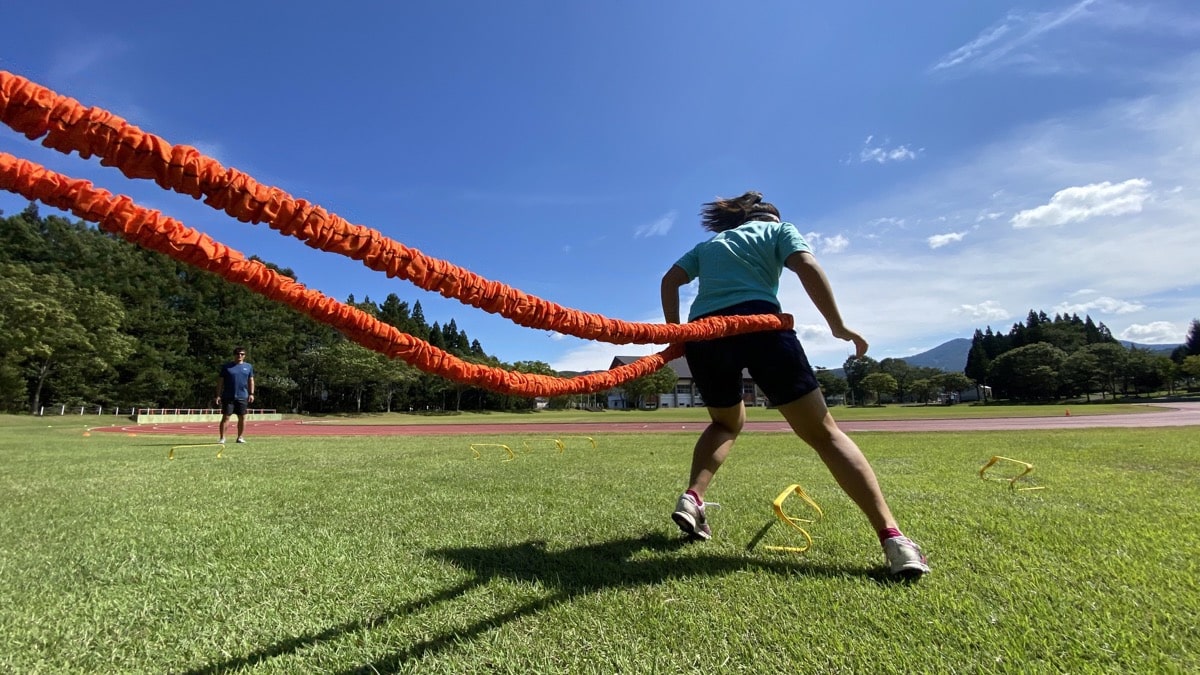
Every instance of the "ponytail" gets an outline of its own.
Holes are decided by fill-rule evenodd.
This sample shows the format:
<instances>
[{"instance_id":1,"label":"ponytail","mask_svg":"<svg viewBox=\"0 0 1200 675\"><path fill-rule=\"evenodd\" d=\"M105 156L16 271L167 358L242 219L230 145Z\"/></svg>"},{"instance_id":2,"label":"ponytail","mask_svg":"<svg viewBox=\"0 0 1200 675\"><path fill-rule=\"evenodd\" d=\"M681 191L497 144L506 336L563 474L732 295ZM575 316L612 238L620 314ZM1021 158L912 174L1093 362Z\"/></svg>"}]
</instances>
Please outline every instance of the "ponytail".
<instances>
[{"instance_id":1,"label":"ponytail","mask_svg":"<svg viewBox=\"0 0 1200 675\"><path fill-rule=\"evenodd\" d=\"M756 191L748 191L739 197L727 199L719 199L712 202L705 203L700 214L702 218L701 224L707 230L714 232L721 232L735 228L746 222L754 220L757 215L769 214L776 218L780 217L779 211L773 204L763 201L763 195Z\"/></svg>"}]
</instances>

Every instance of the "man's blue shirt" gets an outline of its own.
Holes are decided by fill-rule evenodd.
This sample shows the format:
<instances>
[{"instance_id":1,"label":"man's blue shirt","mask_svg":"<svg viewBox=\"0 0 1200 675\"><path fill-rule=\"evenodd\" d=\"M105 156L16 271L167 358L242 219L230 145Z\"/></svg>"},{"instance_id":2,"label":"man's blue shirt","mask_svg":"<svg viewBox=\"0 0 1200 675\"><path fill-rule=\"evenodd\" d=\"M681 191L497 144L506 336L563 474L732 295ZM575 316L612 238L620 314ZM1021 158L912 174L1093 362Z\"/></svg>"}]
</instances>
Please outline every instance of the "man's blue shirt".
<instances>
[{"instance_id":1,"label":"man's blue shirt","mask_svg":"<svg viewBox=\"0 0 1200 675\"><path fill-rule=\"evenodd\" d=\"M241 363L231 362L222 366L220 370L220 376L223 384L221 398L226 401L235 400L248 400L249 394L249 381L254 375L252 366L248 363Z\"/></svg>"}]
</instances>

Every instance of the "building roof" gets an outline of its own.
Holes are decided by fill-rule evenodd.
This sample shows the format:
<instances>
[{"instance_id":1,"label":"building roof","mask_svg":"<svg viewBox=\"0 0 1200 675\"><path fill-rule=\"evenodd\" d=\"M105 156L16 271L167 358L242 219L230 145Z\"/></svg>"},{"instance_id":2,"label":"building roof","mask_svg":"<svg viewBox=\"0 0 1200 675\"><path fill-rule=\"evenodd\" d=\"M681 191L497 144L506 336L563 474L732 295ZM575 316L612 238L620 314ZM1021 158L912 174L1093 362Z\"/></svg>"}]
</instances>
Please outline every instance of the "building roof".
<instances>
[{"instance_id":1,"label":"building roof","mask_svg":"<svg viewBox=\"0 0 1200 675\"><path fill-rule=\"evenodd\" d=\"M679 378L684 378L691 379L692 376L689 367L685 358L681 357L667 363L667 366L671 368ZM637 356L615 356L609 367L610 370L614 368L632 363L643 357Z\"/></svg>"},{"instance_id":2,"label":"building roof","mask_svg":"<svg viewBox=\"0 0 1200 675\"><path fill-rule=\"evenodd\" d=\"M667 363L667 366L671 368L680 379L692 379L690 368L685 358L681 357ZM629 364L643 357L635 356L615 356L609 367L610 370L619 366ZM742 375L743 379L749 380L752 379L747 370L743 370Z\"/></svg>"}]
</instances>

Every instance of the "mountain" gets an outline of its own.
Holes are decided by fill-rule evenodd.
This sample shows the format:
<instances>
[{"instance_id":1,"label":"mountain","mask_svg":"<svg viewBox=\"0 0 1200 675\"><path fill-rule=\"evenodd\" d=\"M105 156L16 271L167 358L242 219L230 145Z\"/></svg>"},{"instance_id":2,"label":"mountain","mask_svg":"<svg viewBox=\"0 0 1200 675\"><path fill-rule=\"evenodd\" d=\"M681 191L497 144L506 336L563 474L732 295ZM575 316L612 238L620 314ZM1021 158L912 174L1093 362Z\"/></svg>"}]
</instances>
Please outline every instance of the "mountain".
<instances>
[{"instance_id":1,"label":"mountain","mask_svg":"<svg viewBox=\"0 0 1200 675\"><path fill-rule=\"evenodd\" d=\"M1183 345L1180 344L1143 344L1126 341L1120 341L1121 344L1128 349L1135 348L1141 350L1148 351L1155 355L1170 356L1174 350Z\"/></svg>"},{"instance_id":2,"label":"mountain","mask_svg":"<svg viewBox=\"0 0 1200 675\"><path fill-rule=\"evenodd\" d=\"M901 358L910 365L917 367L930 367L950 372L960 372L965 368L969 352L972 345L972 340L967 338L956 338L927 351L915 355Z\"/></svg>"},{"instance_id":3,"label":"mountain","mask_svg":"<svg viewBox=\"0 0 1200 675\"><path fill-rule=\"evenodd\" d=\"M902 359L910 365L920 367L932 367L947 371L954 371L961 372L965 367L967 359L972 343L972 339L962 338L956 338L942 344L930 350L911 356ZM1135 348L1148 351L1155 355L1168 356L1180 345L1174 344L1163 345L1159 344L1143 344L1126 341L1119 341L1126 349Z\"/></svg>"},{"instance_id":4,"label":"mountain","mask_svg":"<svg viewBox=\"0 0 1200 675\"><path fill-rule=\"evenodd\" d=\"M919 367L930 367L951 372L961 372L965 367L972 340L965 338L956 338L919 354L899 358L912 366ZM834 375L845 378L844 367L843 368L829 369Z\"/></svg>"}]
</instances>

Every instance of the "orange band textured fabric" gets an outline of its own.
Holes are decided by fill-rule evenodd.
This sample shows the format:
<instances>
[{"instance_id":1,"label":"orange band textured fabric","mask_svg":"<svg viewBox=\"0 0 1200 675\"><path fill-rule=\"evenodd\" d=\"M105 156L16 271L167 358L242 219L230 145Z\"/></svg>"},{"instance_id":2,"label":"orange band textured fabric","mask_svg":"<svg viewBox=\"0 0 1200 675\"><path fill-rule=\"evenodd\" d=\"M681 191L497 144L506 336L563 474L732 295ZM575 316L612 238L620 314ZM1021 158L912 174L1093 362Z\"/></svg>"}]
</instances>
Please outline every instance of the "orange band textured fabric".
<instances>
[{"instance_id":1,"label":"orange band textured fabric","mask_svg":"<svg viewBox=\"0 0 1200 675\"><path fill-rule=\"evenodd\" d=\"M70 212L128 240L240 284L336 328L364 346L452 380L510 394L551 396L604 390L653 372L682 353L682 342L750 332L792 328L792 316L780 314L712 318L681 325L627 322L560 306L409 248L371 229L349 223L314 204L294 198L277 188L262 185L235 169L227 169L190 146L173 145L102 109L86 106L18 76L0 70L0 121L47 147L66 153L77 152L83 159L99 156L101 165L117 167L127 178L152 179L162 187L198 198L245 223L260 223L305 242L307 246L357 259L371 269L412 282L419 287L508 318L519 325L612 343L673 344L667 350L615 369L570 379L524 374L469 363L277 273L213 239L158 212L137 206L129 197L118 196L24 160L0 154L0 187Z\"/></svg>"}]
</instances>

